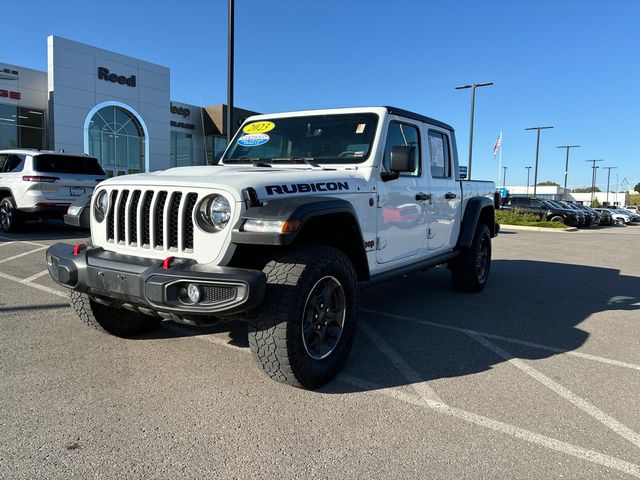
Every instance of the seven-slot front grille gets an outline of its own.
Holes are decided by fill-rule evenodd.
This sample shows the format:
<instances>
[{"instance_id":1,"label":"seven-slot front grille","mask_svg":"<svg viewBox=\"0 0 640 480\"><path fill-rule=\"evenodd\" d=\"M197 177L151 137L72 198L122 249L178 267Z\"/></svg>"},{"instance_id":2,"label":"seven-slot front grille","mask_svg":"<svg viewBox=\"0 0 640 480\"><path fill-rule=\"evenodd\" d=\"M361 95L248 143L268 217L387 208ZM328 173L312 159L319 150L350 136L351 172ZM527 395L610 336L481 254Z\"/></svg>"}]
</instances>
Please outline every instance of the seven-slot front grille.
<instances>
[{"instance_id":1,"label":"seven-slot front grille","mask_svg":"<svg viewBox=\"0 0 640 480\"><path fill-rule=\"evenodd\" d=\"M198 197L198 193L185 193L172 191L158 190L123 189L110 191L110 204L107 219L107 240L118 244L140 248L151 248L176 252L193 250L193 238L194 234L193 213Z\"/></svg>"}]
</instances>

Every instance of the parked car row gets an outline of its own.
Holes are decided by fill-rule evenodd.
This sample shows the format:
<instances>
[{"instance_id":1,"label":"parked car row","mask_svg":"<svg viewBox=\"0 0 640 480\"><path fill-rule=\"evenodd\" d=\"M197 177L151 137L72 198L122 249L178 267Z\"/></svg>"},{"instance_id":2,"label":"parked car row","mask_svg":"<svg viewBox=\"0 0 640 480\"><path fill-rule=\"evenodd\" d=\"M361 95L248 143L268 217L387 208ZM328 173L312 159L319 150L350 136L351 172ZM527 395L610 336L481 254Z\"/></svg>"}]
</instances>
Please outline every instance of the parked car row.
<instances>
[{"instance_id":1,"label":"parked car row","mask_svg":"<svg viewBox=\"0 0 640 480\"><path fill-rule=\"evenodd\" d=\"M540 221L560 222L569 226L580 227L622 225L633 223L640 223L640 215L636 212L619 207L593 208L581 204L569 202L525 197L509 197L503 201L501 208L505 210L518 210L524 213L536 215Z\"/></svg>"}]
</instances>

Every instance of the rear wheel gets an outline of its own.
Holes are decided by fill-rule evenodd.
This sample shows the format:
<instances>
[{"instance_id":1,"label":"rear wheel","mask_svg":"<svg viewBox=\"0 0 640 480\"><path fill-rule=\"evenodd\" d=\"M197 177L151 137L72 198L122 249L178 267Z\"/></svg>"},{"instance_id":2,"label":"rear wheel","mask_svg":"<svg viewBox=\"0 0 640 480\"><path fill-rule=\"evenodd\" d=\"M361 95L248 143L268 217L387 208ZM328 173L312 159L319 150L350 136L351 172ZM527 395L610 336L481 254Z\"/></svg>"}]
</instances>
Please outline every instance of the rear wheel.
<instances>
[{"instance_id":1,"label":"rear wheel","mask_svg":"<svg viewBox=\"0 0 640 480\"><path fill-rule=\"evenodd\" d=\"M108 333L122 337L130 337L148 332L157 327L162 320L158 317L150 316L128 310L108 306L97 302L88 295L77 291L71 291L70 298L70 302L71 306L80 319L89 326L99 331Z\"/></svg>"},{"instance_id":2,"label":"rear wheel","mask_svg":"<svg viewBox=\"0 0 640 480\"><path fill-rule=\"evenodd\" d=\"M23 223L19 212L12 197L5 197L0 202L0 229L6 233L10 233L18 231Z\"/></svg>"},{"instance_id":3,"label":"rear wheel","mask_svg":"<svg viewBox=\"0 0 640 480\"><path fill-rule=\"evenodd\" d=\"M461 291L470 292L479 292L483 290L488 280L491 266L491 238L488 226L484 224L479 224L476 229L472 243L470 247L462 249L458 257L453 260L450 265L453 283L455 288Z\"/></svg>"},{"instance_id":4,"label":"rear wheel","mask_svg":"<svg viewBox=\"0 0 640 480\"><path fill-rule=\"evenodd\" d=\"M565 222L563 217L559 215L555 215L549 220L552 222L564 223L562 224L566 223Z\"/></svg>"},{"instance_id":5,"label":"rear wheel","mask_svg":"<svg viewBox=\"0 0 640 480\"><path fill-rule=\"evenodd\" d=\"M267 276L267 291L262 305L249 315L249 343L253 358L262 370L272 379L297 387L312 389L317 388L334 378L345 363L352 346L355 334L357 318L357 277L352 263L341 251L330 247L308 245L274 258L263 268Z\"/></svg>"}]
</instances>

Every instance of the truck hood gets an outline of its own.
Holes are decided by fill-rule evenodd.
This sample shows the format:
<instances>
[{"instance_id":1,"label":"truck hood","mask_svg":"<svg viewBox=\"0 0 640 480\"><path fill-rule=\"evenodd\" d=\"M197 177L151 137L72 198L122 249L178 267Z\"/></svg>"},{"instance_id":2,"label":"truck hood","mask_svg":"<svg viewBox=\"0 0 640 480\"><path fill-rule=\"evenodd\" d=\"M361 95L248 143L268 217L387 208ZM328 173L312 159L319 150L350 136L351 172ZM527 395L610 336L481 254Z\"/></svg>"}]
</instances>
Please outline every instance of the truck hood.
<instances>
[{"instance_id":1,"label":"truck hood","mask_svg":"<svg viewBox=\"0 0 640 480\"><path fill-rule=\"evenodd\" d=\"M216 166L182 167L149 173L129 175L111 178L101 183L100 186L175 187L185 188L196 187L228 192L238 201L244 200L241 194L243 189L250 187L255 189L259 199L265 199L301 195L329 195L351 193L360 193L372 191L369 182L362 176L366 168L355 170L326 170L306 168L256 167L244 166Z\"/></svg>"}]
</instances>

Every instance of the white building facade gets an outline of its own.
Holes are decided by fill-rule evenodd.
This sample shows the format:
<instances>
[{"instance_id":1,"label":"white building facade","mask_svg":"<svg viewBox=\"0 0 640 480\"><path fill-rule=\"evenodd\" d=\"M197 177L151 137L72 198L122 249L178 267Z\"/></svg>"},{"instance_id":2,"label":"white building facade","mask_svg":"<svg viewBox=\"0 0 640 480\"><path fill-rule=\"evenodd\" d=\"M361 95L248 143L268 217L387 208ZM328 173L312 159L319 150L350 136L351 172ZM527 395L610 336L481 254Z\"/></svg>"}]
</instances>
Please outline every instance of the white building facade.
<instances>
[{"instance_id":1,"label":"white building facade","mask_svg":"<svg viewBox=\"0 0 640 480\"><path fill-rule=\"evenodd\" d=\"M224 118L225 106L202 107L170 100L170 68L56 36L49 36L47 40L47 71L43 72L19 66L0 63L0 148L28 148L62 150L75 153L85 153L97 157L110 176L165 169L174 166L199 165L215 163L226 146ZM253 112L234 109L234 125Z\"/></svg>"}]
</instances>

